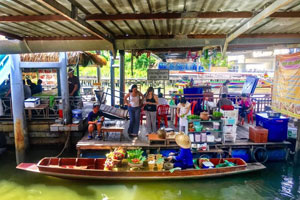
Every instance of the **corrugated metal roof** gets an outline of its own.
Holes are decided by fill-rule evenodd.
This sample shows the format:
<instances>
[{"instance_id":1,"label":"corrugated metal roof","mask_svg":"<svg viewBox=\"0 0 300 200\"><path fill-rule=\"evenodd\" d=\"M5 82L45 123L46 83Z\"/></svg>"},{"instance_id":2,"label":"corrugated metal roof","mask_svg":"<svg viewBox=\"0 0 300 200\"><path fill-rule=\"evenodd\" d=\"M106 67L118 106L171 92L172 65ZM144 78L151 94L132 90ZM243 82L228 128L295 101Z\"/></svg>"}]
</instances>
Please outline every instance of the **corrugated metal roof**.
<instances>
[{"instance_id":1,"label":"corrugated metal roof","mask_svg":"<svg viewBox=\"0 0 300 200\"><path fill-rule=\"evenodd\" d=\"M229 11L233 12L246 11L257 13L276 0L191 0L77 0L75 1L85 9L83 10L78 9L79 16L83 18L88 14L98 14L100 13L110 15L116 14L151 13L172 13L195 12L222 12ZM122 36L165 35L218 34L229 34L250 19L236 18L229 19L223 18L205 19L201 18L183 19L163 19L104 21L100 22L90 21L87 22L105 35ZM60 21L56 22L50 21L45 22L0 22L0 31L4 31L24 37L57 37L80 36L92 36L92 34L70 21ZM49 15L56 13L35 0L0 0L0 16L33 15ZM265 19L254 27L246 32L250 34L277 33L300 33L299 18L291 19ZM290 4L283 7L280 11L300 11L300 1L298 0ZM56 0L71 11L71 2L76 0Z\"/></svg>"}]
</instances>

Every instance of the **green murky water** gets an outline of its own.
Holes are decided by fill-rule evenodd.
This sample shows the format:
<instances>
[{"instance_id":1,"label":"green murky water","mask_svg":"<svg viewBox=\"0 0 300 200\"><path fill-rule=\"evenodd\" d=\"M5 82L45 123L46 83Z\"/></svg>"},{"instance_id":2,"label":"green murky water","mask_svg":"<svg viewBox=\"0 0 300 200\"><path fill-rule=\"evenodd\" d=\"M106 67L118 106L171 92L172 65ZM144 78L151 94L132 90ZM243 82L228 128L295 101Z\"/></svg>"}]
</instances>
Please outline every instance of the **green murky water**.
<instances>
[{"instance_id":1,"label":"green murky water","mask_svg":"<svg viewBox=\"0 0 300 200\"><path fill-rule=\"evenodd\" d=\"M120 183L89 181L72 181L49 177L41 175L28 173L21 171L15 169L14 152L8 151L0 156L0 200L136 200L159 199L171 200L184 199L188 200L195 199L227 199L231 200L240 199L244 200L251 199L259 200L260 199L300 199L300 168L288 163L277 162L267 164L268 169L260 172L223 178L182 181L141 182L143 183L133 182L124 182ZM34 162L45 156L52 156L56 153L38 149L30 152L30 159Z\"/></svg>"}]
</instances>

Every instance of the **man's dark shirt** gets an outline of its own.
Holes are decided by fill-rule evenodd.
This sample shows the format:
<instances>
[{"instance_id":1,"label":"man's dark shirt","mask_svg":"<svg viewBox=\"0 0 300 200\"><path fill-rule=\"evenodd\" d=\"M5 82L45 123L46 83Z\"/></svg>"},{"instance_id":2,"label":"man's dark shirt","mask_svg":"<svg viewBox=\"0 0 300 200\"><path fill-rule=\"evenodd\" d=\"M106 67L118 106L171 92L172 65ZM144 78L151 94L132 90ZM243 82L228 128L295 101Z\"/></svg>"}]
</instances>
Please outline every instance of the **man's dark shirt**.
<instances>
[{"instance_id":1,"label":"man's dark shirt","mask_svg":"<svg viewBox=\"0 0 300 200\"><path fill-rule=\"evenodd\" d=\"M73 90L76 84L78 85L78 89L74 92L73 96L75 96L79 95L80 84L79 80L77 76L73 76L72 78L70 77L68 78L69 88L69 92L70 94Z\"/></svg>"},{"instance_id":2,"label":"man's dark shirt","mask_svg":"<svg viewBox=\"0 0 300 200\"><path fill-rule=\"evenodd\" d=\"M92 110L88 115L88 121L95 121L97 118L98 116L100 120L100 117L104 116L102 112L103 111L99 111L96 113L95 114Z\"/></svg>"}]
</instances>

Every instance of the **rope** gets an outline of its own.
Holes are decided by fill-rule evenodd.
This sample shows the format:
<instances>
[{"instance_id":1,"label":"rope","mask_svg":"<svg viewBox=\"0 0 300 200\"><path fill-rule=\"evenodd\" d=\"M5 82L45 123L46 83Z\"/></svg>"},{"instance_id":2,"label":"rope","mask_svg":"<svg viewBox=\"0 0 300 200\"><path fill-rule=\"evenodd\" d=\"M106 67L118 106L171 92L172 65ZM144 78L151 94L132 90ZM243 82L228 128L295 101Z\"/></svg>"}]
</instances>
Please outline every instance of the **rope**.
<instances>
[{"instance_id":1,"label":"rope","mask_svg":"<svg viewBox=\"0 0 300 200\"><path fill-rule=\"evenodd\" d=\"M56 156L54 157L60 157L67 147L70 139L70 131L68 131L67 134L67 138L65 142L64 146L60 153Z\"/></svg>"}]
</instances>

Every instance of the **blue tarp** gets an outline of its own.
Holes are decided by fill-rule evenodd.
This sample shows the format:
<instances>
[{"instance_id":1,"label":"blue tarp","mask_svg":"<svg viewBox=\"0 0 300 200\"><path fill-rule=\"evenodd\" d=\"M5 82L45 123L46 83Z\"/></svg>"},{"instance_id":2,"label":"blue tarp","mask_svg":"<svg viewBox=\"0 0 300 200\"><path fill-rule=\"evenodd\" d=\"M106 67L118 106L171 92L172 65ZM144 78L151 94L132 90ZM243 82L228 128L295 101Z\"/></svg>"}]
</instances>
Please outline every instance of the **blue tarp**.
<instances>
[{"instance_id":1,"label":"blue tarp","mask_svg":"<svg viewBox=\"0 0 300 200\"><path fill-rule=\"evenodd\" d=\"M8 62L9 64L8 60L9 56L1 54L0 55L0 86L1 92L5 92L8 88L5 87L7 87L4 83L5 80L7 79L10 72L10 68Z\"/></svg>"}]
</instances>

